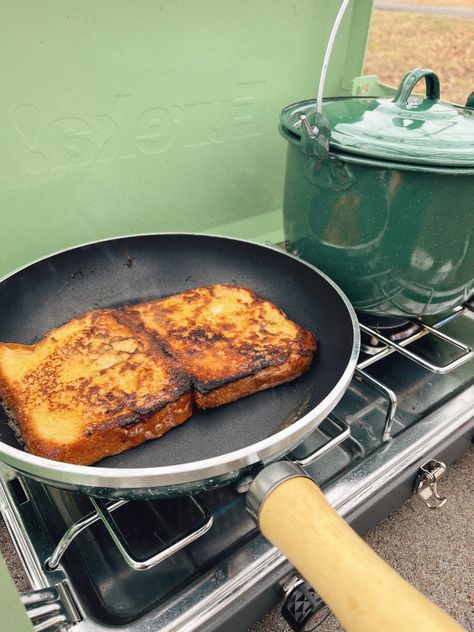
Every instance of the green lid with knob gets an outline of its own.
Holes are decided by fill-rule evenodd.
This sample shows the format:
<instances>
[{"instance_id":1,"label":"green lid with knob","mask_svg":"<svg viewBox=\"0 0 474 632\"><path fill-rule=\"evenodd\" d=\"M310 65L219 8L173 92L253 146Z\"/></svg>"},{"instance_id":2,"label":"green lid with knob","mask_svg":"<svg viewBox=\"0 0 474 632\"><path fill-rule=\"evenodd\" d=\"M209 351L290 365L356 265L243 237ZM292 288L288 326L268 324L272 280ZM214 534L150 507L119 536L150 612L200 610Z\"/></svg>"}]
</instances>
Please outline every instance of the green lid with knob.
<instances>
[{"instance_id":1,"label":"green lid with knob","mask_svg":"<svg viewBox=\"0 0 474 632\"><path fill-rule=\"evenodd\" d=\"M404 77L394 97L330 98L323 101L322 113L330 123L330 151L339 153L352 154L394 162L432 165L447 167L474 167L474 110L469 107L462 107L441 101L439 79L433 71L425 69L416 69ZM318 115L315 111L315 101L304 101L287 107L282 113L281 120L282 126L294 134L300 135L302 114L313 125L318 126ZM412 91L418 81L423 78L426 83L426 96L413 95Z\"/></svg>"}]
</instances>

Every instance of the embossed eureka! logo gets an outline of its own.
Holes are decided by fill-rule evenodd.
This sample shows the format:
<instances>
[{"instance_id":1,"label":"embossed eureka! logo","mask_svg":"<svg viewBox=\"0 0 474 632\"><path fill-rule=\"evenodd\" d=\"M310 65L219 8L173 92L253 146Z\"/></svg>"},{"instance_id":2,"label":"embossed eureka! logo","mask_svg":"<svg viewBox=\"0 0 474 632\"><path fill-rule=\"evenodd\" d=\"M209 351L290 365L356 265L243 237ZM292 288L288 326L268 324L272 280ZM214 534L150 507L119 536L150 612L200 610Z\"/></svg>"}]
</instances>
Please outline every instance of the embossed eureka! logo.
<instances>
[{"instance_id":1,"label":"embossed eureka! logo","mask_svg":"<svg viewBox=\"0 0 474 632\"><path fill-rule=\"evenodd\" d=\"M94 164L104 163L118 159L132 159L140 156L161 154L173 147L191 149L263 135L263 82L239 84L241 96L228 99L179 105L147 107L137 113L130 103L130 95L116 95L113 100L112 112L86 115L54 117L30 103L22 103L14 111L15 126L22 139L24 166L31 175L39 175L53 171L62 171ZM243 87L251 88L253 92L244 95Z\"/></svg>"}]
</instances>

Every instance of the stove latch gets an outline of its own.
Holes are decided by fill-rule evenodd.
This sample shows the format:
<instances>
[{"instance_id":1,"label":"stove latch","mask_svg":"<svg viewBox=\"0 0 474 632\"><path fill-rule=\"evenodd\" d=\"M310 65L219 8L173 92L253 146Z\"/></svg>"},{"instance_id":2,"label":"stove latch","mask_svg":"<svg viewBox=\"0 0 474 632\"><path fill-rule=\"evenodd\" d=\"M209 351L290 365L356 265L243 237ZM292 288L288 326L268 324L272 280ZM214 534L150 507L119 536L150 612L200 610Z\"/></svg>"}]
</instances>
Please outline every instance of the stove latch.
<instances>
[{"instance_id":1,"label":"stove latch","mask_svg":"<svg viewBox=\"0 0 474 632\"><path fill-rule=\"evenodd\" d=\"M288 580L283 587L286 598L282 608L282 615L292 629L296 632L310 632L315 629L326 619L330 612L329 608L326 605L307 582L297 575L293 575Z\"/></svg>"},{"instance_id":2,"label":"stove latch","mask_svg":"<svg viewBox=\"0 0 474 632\"><path fill-rule=\"evenodd\" d=\"M68 629L74 624L79 622L82 618L66 583L63 582L54 586L40 589L31 592L25 593L21 596L22 602L32 623L35 632L61 632Z\"/></svg>"},{"instance_id":3,"label":"stove latch","mask_svg":"<svg viewBox=\"0 0 474 632\"><path fill-rule=\"evenodd\" d=\"M444 477L447 468L445 464L432 458L421 466L415 489L417 495L429 509L437 509L443 506L447 499L439 494L437 487L437 482Z\"/></svg>"}]
</instances>

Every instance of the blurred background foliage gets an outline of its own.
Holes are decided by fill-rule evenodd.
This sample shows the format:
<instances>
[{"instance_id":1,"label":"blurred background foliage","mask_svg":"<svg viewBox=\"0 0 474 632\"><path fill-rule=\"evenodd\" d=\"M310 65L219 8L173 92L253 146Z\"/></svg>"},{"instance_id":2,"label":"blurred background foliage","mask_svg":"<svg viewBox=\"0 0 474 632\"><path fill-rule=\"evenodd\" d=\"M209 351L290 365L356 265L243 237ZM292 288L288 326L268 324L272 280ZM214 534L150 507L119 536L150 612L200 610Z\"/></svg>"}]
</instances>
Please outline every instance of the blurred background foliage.
<instances>
[{"instance_id":1,"label":"blurred background foliage","mask_svg":"<svg viewBox=\"0 0 474 632\"><path fill-rule=\"evenodd\" d=\"M374 10L370 31L364 71L365 75L376 75L381 83L392 86L397 86L408 71L418 67L430 68L435 71L440 79L442 100L465 105L467 97L474 89L474 18L431 13L381 10L385 0L379 0ZM474 0L397 0L397 5L410 5L414 10L417 5L447 7L474 10Z\"/></svg>"}]
</instances>

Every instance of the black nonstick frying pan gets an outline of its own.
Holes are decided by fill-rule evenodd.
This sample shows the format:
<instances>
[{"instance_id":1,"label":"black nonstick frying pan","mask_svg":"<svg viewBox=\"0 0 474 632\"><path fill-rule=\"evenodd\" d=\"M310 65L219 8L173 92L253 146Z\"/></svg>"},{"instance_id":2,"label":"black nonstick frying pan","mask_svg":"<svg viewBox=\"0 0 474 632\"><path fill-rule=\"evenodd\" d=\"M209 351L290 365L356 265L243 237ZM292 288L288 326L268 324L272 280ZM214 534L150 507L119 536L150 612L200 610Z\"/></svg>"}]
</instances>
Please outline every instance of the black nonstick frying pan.
<instances>
[{"instance_id":1,"label":"black nonstick frying pan","mask_svg":"<svg viewBox=\"0 0 474 632\"><path fill-rule=\"evenodd\" d=\"M460 630L451 619L413 589L373 553L332 509L312 480L289 460L279 460L306 437L333 408L349 384L357 359L359 344L357 321L351 305L333 282L310 265L277 249L224 237L184 234L157 234L114 239L68 250L33 263L0 281L0 340L29 344L76 315L95 308L123 306L177 293L189 288L221 282L244 285L281 307L291 319L316 333L321 343L310 371L295 381L251 396L216 409L195 413L191 419L158 439L88 467L66 464L30 455L22 450L4 418L0 420L0 458L18 471L48 483L98 496L136 499L195 492L206 488L227 484L245 476L254 476L246 501L262 532L294 563L351 632L371 630Z\"/></svg>"},{"instance_id":2,"label":"black nonstick frying pan","mask_svg":"<svg viewBox=\"0 0 474 632\"><path fill-rule=\"evenodd\" d=\"M237 479L250 467L257 468L286 454L317 425L338 401L351 379L358 351L358 331L353 310L337 287L314 268L280 250L230 238L188 234L157 234L114 239L82 246L53 255L23 268L0 282L0 340L30 344L40 339L51 329L88 310L105 307L118 307L170 295L194 287L222 282L243 285L282 308L291 319L314 332L320 340L320 347L310 371L296 381L208 411L196 411L188 422L158 439L104 460L92 467L62 464L30 455L22 450L3 417L0 424L0 458L19 470L48 482L101 496L135 498L190 492L199 488L219 485Z\"/></svg>"}]
</instances>

